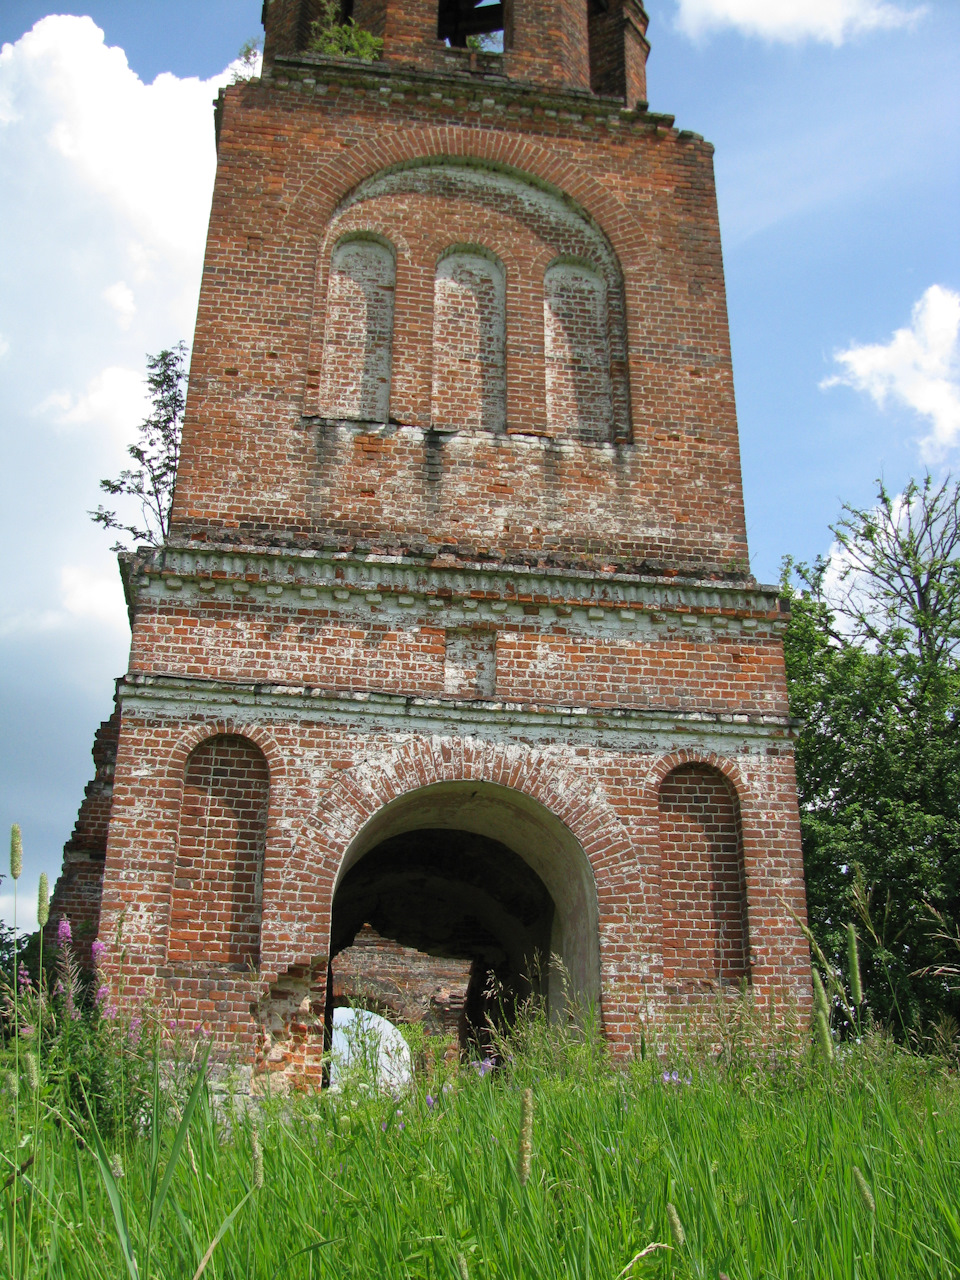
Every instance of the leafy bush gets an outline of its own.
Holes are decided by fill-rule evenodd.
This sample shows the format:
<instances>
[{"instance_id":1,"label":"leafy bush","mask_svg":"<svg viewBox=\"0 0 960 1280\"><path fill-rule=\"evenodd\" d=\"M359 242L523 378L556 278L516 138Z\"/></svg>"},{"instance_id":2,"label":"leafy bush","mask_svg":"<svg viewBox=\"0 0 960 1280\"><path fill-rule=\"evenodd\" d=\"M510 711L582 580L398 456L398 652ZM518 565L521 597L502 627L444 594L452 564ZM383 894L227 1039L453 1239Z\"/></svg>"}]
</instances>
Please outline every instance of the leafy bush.
<instances>
[{"instance_id":1,"label":"leafy bush","mask_svg":"<svg viewBox=\"0 0 960 1280\"><path fill-rule=\"evenodd\" d=\"M383 39L358 26L350 19L343 23L339 22L340 12L338 0L325 0L320 18L313 21L310 28L310 39L307 46L308 50L329 56L353 59L368 63L378 60L382 55Z\"/></svg>"}]
</instances>

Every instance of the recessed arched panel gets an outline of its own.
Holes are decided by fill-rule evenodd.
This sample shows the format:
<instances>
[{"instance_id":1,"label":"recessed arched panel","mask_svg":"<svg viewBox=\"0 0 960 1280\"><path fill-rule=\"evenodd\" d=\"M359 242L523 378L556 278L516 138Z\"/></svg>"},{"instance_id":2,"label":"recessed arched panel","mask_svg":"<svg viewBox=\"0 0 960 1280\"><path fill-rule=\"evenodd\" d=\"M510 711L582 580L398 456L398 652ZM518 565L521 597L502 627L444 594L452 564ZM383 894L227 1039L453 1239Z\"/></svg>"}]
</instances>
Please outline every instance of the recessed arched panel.
<instances>
[{"instance_id":1,"label":"recessed arched panel","mask_svg":"<svg viewBox=\"0 0 960 1280\"><path fill-rule=\"evenodd\" d=\"M505 424L505 287L503 267L495 258L465 248L445 254L437 266L434 289L433 369L431 416L434 427L502 431Z\"/></svg>"},{"instance_id":2,"label":"recessed arched panel","mask_svg":"<svg viewBox=\"0 0 960 1280\"><path fill-rule=\"evenodd\" d=\"M665 986L676 989L689 986L718 987L738 984L748 972L747 912L739 802L735 792L722 773L708 765L691 763L672 770L662 781L659 792L659 828L661 868L662 946Z\"/></svg>"},{"instance_id":3,"label":"recessed arched panel","mask_svg":"<svg viewBox=\"0 0 960 1280\"><path fill-rule=\"evenodd\" d=\"M614 417L608 318L607 286L600 273L587 265L559 262L549 267L544 278L544 339L547 423L551 435L576 438L584 443L601 443L612 440L614 435Z\"/></svg>"},{"instance_id":4,"label":"recessed arched panel","mask_svg":"<svg viewBox=\"0 0 960 1280\"><path fill-rule=\"evenodd\" d=\"M185 769L168 940L168 960L175 962L209 961L240 965L255 964L259 960L262 876L270 779L267 764L259 748L241 735L223 734L206 739L189 756Z\"/></svg>"},{"instance_id":5,"label":"recessed arched panel","mask_svg":"<svg viewBox=\"0 0 960 1280\"><path fill-rule=\"evenodd\" d=\"M395 257L390 247L374 239L358 238L339 242L333 250L329 274L319 408L324 416L352 420L386 422L389 414L395 287Z\"/></svg>"}]
</instances>

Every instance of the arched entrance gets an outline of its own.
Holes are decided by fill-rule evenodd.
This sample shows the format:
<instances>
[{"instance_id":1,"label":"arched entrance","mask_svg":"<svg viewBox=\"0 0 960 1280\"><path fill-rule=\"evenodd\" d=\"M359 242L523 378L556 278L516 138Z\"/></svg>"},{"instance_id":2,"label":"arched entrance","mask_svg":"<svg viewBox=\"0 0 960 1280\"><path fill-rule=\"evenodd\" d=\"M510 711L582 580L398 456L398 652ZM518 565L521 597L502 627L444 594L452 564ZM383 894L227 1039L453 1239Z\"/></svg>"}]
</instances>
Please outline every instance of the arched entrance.
<instances>
[{"instance_id":1,"label":"arched entrance","mask_svg":"<svg viewBox=\"0 0 960 1280\"><path fill-rule=\"evenodd\" d=\"M569 998L582 1005L600 1002L600 975L597 895L592 869L583 848L566 825L532 797L503 785L478 781L451 781L425 786L400 796L373 815L348 847L337 878L333 898L330 945L331 961L352 944L365 925L402 947L435 956L468 961L473 968L464 1016L475 1029L483 1020L487 974L493 973L504 1010L533 991L543 995L552 1016L562 1016Z\"/></svg>"}]
</instances>

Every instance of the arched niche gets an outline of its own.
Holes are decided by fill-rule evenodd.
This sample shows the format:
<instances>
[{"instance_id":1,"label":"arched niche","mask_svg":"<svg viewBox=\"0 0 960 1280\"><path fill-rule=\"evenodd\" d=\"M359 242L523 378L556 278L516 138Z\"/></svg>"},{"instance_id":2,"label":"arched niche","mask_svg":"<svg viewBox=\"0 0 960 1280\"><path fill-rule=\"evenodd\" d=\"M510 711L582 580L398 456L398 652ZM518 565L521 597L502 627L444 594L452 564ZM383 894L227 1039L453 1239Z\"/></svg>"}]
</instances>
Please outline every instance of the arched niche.
<instances>
[{"instance_id":1,"label":"arched niche","mask_svg":"<svg viewBox=\"0 0 960 1280\"><path fill-rule=\"evenodd\" d=\"M505 303L505 273L501 261L483 249L471 246L450 248L437 263L434 283L431 421L434 428L500 431L505 427L506 398L505 347L506 324Z\"/></svg>"},{"instance_id":2,"label":"arched niche","mask_svg":"<svg viewBox=\"0 0 960 1280\"><path fill-rule=\"evenodd\" d=\"M592 869L584 850L566 825L536 800L507 786L487 782L454 781L437 783L405 793L372 816L348 847L335 882L331 925L331 951L348 946L355 931L365 922L364 892L370 904L378 893L410 894L402 885L406 874L438 892L439 888L455 906L461 923L472 915L478 931L504 948L515 971L529 960L532 946L558 958L562 968L548 965L542 987L552 1016L562 1016L569 996L581 1005L600 1003L600 971L597 893ZM469 955L469 939L452 937L445 948L428 921L420 939L440 954ZM410 921L409 937L414 942L425 921ZM389 925L389 912L383 912L379 926ZM365 860L371 872L364 883Z\"/></svg>"},{"instance_id":3,"label":"arched niche","mask_svg":"<svg viewBox=\"0 0 960 1280\"><path fill-rule=\"evenodd\" d=\"M604 443L614 437L614 412L609 333L609 311L606 281L594 266L582 262L559 260L545 271L543 306L547 426L551 435L575 437L582 443Z\"/></svg>"},{"instance_id":4,"label":"arched niche","mask_svg":"<svg viewBox=\"0 0 960 1280\"><path fill-rule=\"evenodd\" d=\"M202 962L246 966L259 961L263 866L269 796L269 769L262 752L252 741L238 734L218 734L205 739L191 751L184 768L177 851L167 944L167 959L174 963Z\"/></svg>"},{"instance_id":5,"label":"arched niche","mask_svg":"<svg viewBox=\"0 0 960 1280\"><path fill-rule=\"evenodd\" d=\"M389 415L396 269L394 248L386 241L367 236L341 238L333 247L329 269L320 392L320 411L327 417L361 421L386 422Z\"/></svg>"},{"instance_id":6,"label":"arched niche","mask_svg":"<svg viewBox=\"0 0 960 1280\"><path fill-rule=\"evenodd\" d=\"M750 973L746 886L739 798L729 779L719 770L706 763L692 762L677 766L663 777L658 792L664 982L668 989L717 989L738 985Z\"/></svg>"}]
</instances>

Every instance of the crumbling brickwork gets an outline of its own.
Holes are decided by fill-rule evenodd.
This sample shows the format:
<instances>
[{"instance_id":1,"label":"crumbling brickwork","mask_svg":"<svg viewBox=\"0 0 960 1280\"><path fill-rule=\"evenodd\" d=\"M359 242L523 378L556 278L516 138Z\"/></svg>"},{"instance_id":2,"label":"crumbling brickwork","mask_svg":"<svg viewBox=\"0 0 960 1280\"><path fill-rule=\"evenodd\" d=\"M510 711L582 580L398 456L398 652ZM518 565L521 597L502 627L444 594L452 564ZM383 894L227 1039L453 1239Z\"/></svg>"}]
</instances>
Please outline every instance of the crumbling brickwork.
<instances>
[{"instance_id":1,"label":"crumbling brickwork","mask_svg":"<svg viewBox=\"0 0 960 1280\"><path fill-rule=\"evenodd\" d=\"M645 107L646 15L630 0L601 9L575 0L522 0L486 13L460 0L356 3L384 38L383 61L367 66L305 52L311 0L269 0L264 76L224 90L218 107L218 163L170 540L122 561L134 629L129 670L119 687L121 714L100 919L107 971L120 986L114 932L123 920L127 998L157 994L261 1070L319 1082L332 999L347 995L344 966L380 935L381 998L389 982L422 1017L436 978L417 956L491 975L506 1008L537 992L555 1009L594 1002L616 1052L630 1051L645 1025L749 984L762 1004L809 996L798 816L782 647L784 604L749 573L711 146ZM471 978L458 1016L463 1037L484 1017L480 985ZM505 23L502 56L465 48L466 34Z\"/></svg>"}]
</instances>

